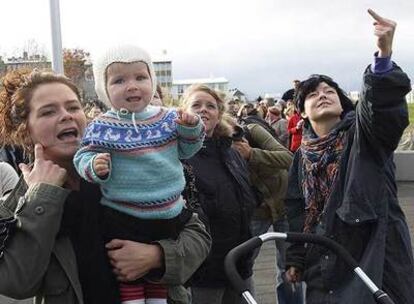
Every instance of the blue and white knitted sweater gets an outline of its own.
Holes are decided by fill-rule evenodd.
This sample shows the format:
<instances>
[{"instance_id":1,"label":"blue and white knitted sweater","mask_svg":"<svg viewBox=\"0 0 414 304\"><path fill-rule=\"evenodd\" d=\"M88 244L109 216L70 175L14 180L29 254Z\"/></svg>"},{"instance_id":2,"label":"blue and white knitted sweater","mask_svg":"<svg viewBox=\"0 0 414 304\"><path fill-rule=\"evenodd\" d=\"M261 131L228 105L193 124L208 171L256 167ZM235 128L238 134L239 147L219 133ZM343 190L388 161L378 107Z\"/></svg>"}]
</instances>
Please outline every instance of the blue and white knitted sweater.
<instances>
[{"instance_id":1,"label":"blue and white knitted sweater","mask_svg":"<svg viewBox=\"0 0 414 304\"><path fill-rule=\"evenodd\" d=\"M176 124L177 113L175 109L171 109L149 106L143 112L130 114L121 114L111 110L94 120L87 128L80 147L74 158L74 162L76 169L81 176L88 181L101 184L102 196L101 204L141 219L169 219L178 215L181 211L184 204L181 194L185 185L183 169L180 159L190 158L201 148L205 133L201 119L196 127L188 127ZM104 179L99 178L95 173L92 166L94 158L97 154L106 152L111 154L110 175Z\"/></svg>"}]
</instances>

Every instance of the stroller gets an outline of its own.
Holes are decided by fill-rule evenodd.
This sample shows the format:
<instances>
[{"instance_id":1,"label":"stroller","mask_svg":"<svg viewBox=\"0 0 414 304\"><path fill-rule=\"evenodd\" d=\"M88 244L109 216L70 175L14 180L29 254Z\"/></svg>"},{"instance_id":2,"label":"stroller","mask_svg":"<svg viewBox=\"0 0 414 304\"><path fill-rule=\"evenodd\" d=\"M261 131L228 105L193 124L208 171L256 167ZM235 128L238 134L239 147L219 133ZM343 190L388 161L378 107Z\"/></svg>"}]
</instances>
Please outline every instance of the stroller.
<instances>
[{"instance_id":1,"label":"stroller","mask_svg":"<svg viewBox=\"0 0 414 304\"><path fill-rule=\"evenodd\" d=\"M245 286L245 283L237 271L236 266L237 260L243 255L261 246L264 242L272 240L281 240L294 243L314 243L325 247L329 249L346 262L346 263L356 274L370 290L376 302L376 303L387 304L394 304L390 297L383 291L379 289L358 265L354 258L341 246L331 239L325 237L312 234L298 233L290 233L270 232L252 238L236 247L231 250L227 255L225 259L225 271L230 281L237 293L241 294L248 304L257 304L257 303Z\"/></svg>"}]
</instances>

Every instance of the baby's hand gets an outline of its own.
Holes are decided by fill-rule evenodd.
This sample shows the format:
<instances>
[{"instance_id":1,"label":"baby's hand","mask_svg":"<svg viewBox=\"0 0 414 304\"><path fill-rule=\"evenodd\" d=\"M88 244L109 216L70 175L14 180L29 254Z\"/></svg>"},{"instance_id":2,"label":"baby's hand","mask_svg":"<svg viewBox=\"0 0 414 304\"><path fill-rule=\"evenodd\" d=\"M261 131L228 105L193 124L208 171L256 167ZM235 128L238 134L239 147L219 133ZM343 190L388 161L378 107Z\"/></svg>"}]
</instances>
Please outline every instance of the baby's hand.
<instances>
[{"instance_id":1,"label":"baby's hand","mask_svg":"<svg viewBox=\"0 0 414 304\"><path fill-rule=\"evenodd\" d=\"M177 111L178 117L175 121L179 124L182 125L192 127L197 125L199 121L199 117L198 116L184 111L185 110L179 109Z\"/></svg>"},{"instance_id":2,"label":"baby's hand","mask_svg":"<svg viewBox=\"0 0 414 304\"><path fill-rule=\"evenodd\" d=\"M105 177L109 173L110 169L110 163L111 159L109 153L100 153L94 158L93 163L93 169L97 176L101 178Z\"/></svg>"}]
</instances>

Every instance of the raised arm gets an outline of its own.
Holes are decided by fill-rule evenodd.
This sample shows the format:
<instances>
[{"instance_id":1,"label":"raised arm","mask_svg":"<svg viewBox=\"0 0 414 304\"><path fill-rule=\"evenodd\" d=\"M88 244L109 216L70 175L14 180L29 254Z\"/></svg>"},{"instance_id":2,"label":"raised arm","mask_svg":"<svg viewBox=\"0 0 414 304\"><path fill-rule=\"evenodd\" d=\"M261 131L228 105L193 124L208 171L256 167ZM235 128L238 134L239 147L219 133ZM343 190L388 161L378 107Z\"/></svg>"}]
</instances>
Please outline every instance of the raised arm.
<instances>
[{"instance_id":1,"label":"raised arm","mask_svg":"<svg viewBox=\"0 0 414 304\"><path fill-rule=\"evenodd\" d=\"M375 59L375 63L365 70L363 88L361 99L357 107L357 140L359 141L362 153L366 153L375 157L381 163L386 161L397 146L403 131L409 123L408 118L408 114L405 96L411 89L410 81L407 76L395 63L391 62L391 58L393 38L396 27L396 22L382 17L369 9L369 13L374 19L374 33L377 37L377 43L378 51Z\"/></svg>"}]
</instances>

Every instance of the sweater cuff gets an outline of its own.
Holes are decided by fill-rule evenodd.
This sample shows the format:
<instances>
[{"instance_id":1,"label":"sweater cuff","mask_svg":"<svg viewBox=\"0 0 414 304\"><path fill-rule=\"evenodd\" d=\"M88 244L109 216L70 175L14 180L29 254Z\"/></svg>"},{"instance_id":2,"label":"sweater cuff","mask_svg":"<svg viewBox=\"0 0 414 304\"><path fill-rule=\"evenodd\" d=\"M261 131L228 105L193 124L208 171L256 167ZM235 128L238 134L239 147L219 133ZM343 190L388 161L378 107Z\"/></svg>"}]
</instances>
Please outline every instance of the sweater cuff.
<instances>
[{"instance_id":1,"label":"sweater cuff","mask_svg":"<svg viewBox=\"0 0 414 304\"><path fill-rule=\"evenodd\" d=\"M201 120L199 116L198 117L198 122L196 126L188 126L182 125L177 123L177 131L179 136L183 138L191 140L195 140L199 138L203 135L204 131L204 125Z\"/></svg>"},{"instance_id":2,"label":"sweater cuff","mask_svg":"<svg viewBox=\"0 0 414 304\"><path fill-rule=\"evenodd\" d=\"M107 182L110 178L111 174L111 161L109 164L109 173L105 176L102 178L97 175L93 167L94 160L97 155L95 155L90 161L85 171L85 175L87 179L89 182L102 184Z\"/></svg>"},{"instance_id":3,"label":"sweater cuff","mask_svg":"<svg viewBox=\"0 0 414 304\"><path fill-rule=\"evenodd\" d=\"M376 74L385 74L392 70L393 69L393 65L391 60L391 56L387 57L378 57L378 53L377 51L374 55L374 62L371 66L371 71Z\"/></svg>"}]
</instances>

